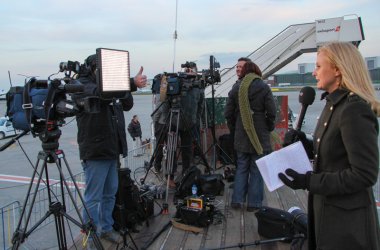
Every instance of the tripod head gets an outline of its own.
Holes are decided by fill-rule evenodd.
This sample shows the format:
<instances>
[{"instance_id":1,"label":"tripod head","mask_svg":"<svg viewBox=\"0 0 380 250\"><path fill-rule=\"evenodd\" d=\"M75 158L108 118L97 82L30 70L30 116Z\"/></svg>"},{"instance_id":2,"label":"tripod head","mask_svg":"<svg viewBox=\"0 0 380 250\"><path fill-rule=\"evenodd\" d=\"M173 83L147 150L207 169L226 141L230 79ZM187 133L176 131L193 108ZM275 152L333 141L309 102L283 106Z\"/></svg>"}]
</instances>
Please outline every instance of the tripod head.
<instances>
[{"instance_id":1,"label":"tripod head","mask_svg":"<svg viewBox=\"0 0 380 250\"><path fill-rule=\"evenodd\" d=\"M62 133L60 129L57 121L48 121L46 127L43 131L40 132L38 136L42 143L42 148L44 152L49 152L53 151L58 150L59 146L59 139ZM47 162L52 163L54 162L54 160L49 158Z\"/></svg>"}]
</instances>

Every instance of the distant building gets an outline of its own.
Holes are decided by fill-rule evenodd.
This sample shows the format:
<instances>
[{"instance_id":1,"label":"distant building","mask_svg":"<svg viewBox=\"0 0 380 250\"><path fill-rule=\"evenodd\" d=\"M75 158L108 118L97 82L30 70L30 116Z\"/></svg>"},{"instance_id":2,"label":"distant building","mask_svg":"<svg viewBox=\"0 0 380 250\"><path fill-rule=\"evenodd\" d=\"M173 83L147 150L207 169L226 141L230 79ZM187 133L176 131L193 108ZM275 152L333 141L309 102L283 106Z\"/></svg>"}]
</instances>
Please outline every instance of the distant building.
<instances>
[{"instance_id":1,"label":"distant building","mask_svg":"<svg viewBox=\"0 0 380 250\"><path fill-rule=\"evenodd\" d=\"M378 57L366 57L365 60L368 70L372 70L378 68L380 68L380 56L376 56Z\"/></svg>"},{"instance_id":2,"label":"distant building","mask_svg":"<svg viewBox=\"0 0 380 250\"><path fill-rule=\"evenodd\" d=\"M302 64L298 64L298 72L299 74L312 73L314 71L315 67L315 63L300 63Z\"/></svg>"},{"instance_id":3,"label":"distant building","mask_svg":"<svg viewBox=\"0 0 380 250\"><path fill-rule=\"evenodd\" d=\"M315 63L299 63L298 66L298 71L292 71L285 73L278 74L274 74L270 82L272 86L285 86L289 86L315 85L316 83L315 77L312 74L315 68ZM374 84L380 84L380 56L376 57L366 57L365 60L367 66L372 80Z\"/></svg>"}]
</instances>

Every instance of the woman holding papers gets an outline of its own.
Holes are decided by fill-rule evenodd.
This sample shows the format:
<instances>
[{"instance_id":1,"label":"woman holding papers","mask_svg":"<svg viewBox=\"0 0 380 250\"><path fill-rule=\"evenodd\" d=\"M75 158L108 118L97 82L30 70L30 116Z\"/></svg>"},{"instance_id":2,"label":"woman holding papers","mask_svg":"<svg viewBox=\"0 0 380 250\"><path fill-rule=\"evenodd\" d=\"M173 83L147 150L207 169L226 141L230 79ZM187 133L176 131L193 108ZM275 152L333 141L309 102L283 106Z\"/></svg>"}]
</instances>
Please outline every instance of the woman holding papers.
<instances>
[{"instance_id":1,"label":"woman holding papers","mask_svg":"<svg viewBox=\"0 0 380 250\"><path fill-rule=\"evenodd\" d=\"M314 162L313 171L302 175L291 169L285 171L286 175L280 173L279 177L285 184L293 189L305 189L309 190L308 221L309 249L322 249L326 250L345 249L359 250L380 249L380 232L375 200L372 187L377 181L379 166L379 151L377 142L379 129L377 117L380 116L380 104L376 97L366 65L358 49L350 43L332 42L320 48L317 55L316 69L313 73L317 81L317 88L327 91L326 104L320 116L314 135ZM303 133L299 130L294 133Z\"/></svg>"},{"instance_id":2,"label":"woman holding papers","mask_svg":"<svg viewBox=\"0 0 380 250\"><path fill-rule=\"evenodd\" d=\"M247 58L240 58L235 69L239 79L234 85L228 95L227 103L225 109L225 115L227 122L232 134L234 134L234 148L237 154L237 167L234 182L234 188L231 205L232 208L241 209L247 200L247 212L253 212L262 206L264 190L264 185L263 180L255 161L262 156L271 152L270 133L274 128L275 124L276 108L273 96L270 88L261 78L261 72L257 65Z\"/></svg>"}]
</instances>

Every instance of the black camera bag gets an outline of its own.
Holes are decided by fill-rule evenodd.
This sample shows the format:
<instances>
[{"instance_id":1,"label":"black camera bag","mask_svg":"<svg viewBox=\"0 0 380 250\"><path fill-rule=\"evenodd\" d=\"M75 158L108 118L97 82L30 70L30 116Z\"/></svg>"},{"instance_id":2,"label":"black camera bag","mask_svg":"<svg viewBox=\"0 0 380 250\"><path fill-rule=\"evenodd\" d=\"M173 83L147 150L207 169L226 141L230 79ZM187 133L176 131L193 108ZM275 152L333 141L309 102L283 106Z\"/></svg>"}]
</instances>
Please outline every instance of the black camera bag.
<instances>
[{"instance_id":1,"label":"black camera bag","mask_svg":"<svg viewBox=\"0 0 380 250\"><path fill-rule=\"evenodd\" d=\"M200 190L199 194L210 195L216 196L223 195L224 191L224 187L225 185L223 181L223 175L219 174L208 174L206 175L201 175L199 179L199 182Z\"/></svg>"},{"instance_id":2,"label":"black camera bag","mask_svg":"<svg viewBox=\"0 0 380 250\"><path fill-rule=\"evenodd\" d=\"M205 196L200 196L192 197L194 196L189 196L184 198L184 203L177 205L177 210L175 216L175 218L179 219L179 222L188 225L199 227L206 227L213 222L213 218L216 212L214 205L210 204ZM198 199L196 200L203 199L202 208L196 208L187 206L189 199Z\"/></svg>"},{"instance_id":3,"label":"black camera bag","mask_svg":"<svg viewBox=\"0 0 380 250\"><path fill-rule=\"evenodd\" d=\"M293 222L293 215L286 211L280 209L263 206L255 213L258 223L258 233L262 236L269 239L276 238L289 237L293 237L295 233Z\"/></svg>"},{"instance_id":4,"label":"black camera bag","mask_svg":"<svg viewBox=\"0 0 380 250\"><path fill-rule=\"evenodd\" d=\"M206 227L212 223L213 221L213 211L214 213L213 207L210 209L203 208L201 209L192 208L185 206L181 206L179 209L179 215L177 215L181 220L182 223L199 227Z\"/></svg>"},{"instance_id":5,"label":"black camera bag","mask_svg":"<svg viewBox=\"0 0 380 250\"><path fill-rule=\"evenodd\" d=\"M178 198L184 198L192 194L192 185L195 184L198 188L199 191L199 179L201 175L201 171L197 166L193 165L194 166L189 167L183 174L182 178L178 181L176 181L176 184L177 188L175 193L175 197Z\"/></svg>"},{"instance_id":6,"label":"black camera bag","mask_svg":"<svg viewBox=\"0 0 380 250\"><path fill-rule=\"evenodd\" d=\"M119 184L118 189L116 196L115 206L112 214L114 221L113 227L117 231L126 227L135 231L137 225L147 220L154 212L154 198L146 196L142 196L140 191L138 187L135 183L130 176L131 170L128 168L119 168L118 171Z\"/></svg>"}]
</instances>

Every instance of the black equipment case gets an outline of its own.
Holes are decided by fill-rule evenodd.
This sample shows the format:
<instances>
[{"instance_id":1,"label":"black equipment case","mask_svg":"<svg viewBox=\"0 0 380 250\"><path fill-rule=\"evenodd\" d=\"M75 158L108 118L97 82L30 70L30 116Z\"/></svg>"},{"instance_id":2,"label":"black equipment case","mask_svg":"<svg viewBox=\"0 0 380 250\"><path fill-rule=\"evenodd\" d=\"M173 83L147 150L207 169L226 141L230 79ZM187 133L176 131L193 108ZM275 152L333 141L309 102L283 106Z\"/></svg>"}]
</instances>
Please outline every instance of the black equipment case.
<instances>
[{"instance_id":1,"label":"black equipment case","mask_svg":"<svg viewBox=\"0 0 380 250\"><path fill-rule=\"evenodd\" d=\"M199 176L199 182L200 190L199 194L216 196L223 195L225 185L223 181L223 176L220 174L208 174L204 175Z\"/></svg>"},{"instance_id":2,"label":"black equipment case","mask_svg":"<svg viewBox=\"0 0 380 250\"><path fill-rule=\"evenodd\" d=\"M280 209L263 206L255 213L258 223L258 233L262 236L269 239L275 238L288 237L292 237L295 235L295 231L293 221L294 216L288 212Z\"/></svg>"}]
</instances>

